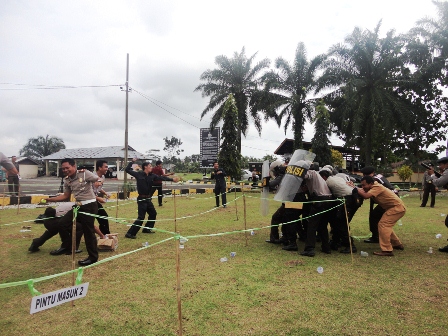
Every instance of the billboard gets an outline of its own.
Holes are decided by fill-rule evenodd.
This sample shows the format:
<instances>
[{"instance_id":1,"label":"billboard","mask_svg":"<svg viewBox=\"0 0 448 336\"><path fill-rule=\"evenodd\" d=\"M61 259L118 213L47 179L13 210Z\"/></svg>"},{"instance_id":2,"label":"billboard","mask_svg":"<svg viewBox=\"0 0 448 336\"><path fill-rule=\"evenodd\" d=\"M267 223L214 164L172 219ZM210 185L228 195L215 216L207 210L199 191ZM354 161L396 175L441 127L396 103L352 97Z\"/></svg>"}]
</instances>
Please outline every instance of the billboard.
<instances>
[{"instance_id":1,"label":"billboard","mask_svg":"<svg viewBox=\"0 0 448 336\"><path fill-rule=\"evenodd\" d=\"M201 163L200 168L213 168L213 162L217 161L218 157L220 141L220 129L221 128L217 127L212 130L208 128L200 128L200 155Z\"/></svg>"}]
</instances>

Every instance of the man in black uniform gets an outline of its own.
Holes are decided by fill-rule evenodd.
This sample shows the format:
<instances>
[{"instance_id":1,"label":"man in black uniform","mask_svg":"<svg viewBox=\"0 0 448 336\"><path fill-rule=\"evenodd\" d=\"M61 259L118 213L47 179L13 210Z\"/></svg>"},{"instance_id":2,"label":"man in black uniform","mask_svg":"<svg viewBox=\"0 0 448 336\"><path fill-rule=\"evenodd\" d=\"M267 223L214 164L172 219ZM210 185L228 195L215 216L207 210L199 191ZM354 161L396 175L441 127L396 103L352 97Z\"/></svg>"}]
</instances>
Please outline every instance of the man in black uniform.
<instances>
[{"instance_id":1,"label":"man in black uniform","mask_svg":"<svg viewBox=\"0 0 448 336\"><path fill-rule=\"evenodd\" d=\"M429 194L431 194L431 198L430 207L433 208L435 204L435 200L436 192L438 189L432 182L431 174L434 174L433 168L433 164L429 162L428 166L432 167L425 171L423 178L422 184L423 188L423 195L422 202L420 206L421 207L426 207L427 202L429 197Z\"/></svg>"},{"instance_id":2,"label":"man in black uniform","mask_svg":"<svg viewBox=\"0 0 448 336\"><path fill-rule=\"evenodd\" d=\"M72 203L64 203L56 208L50 207L46 207L44 214L44 218L40 219L36 219L35 223L43 223L46 229L46 230L40 237L33 239L32 243L29 248L28 251L32 253L40 251L39 247L41 246L48 240L59 233L60 221L61 216L72 208ZM79 248L80 243L83 233L82 227L80 223L76 221L76 248L75 253L80 253L82 252ZM67 250L65 254L70 255L71 251Z\"/></svg>"},{"instance_id":3,"label":"man in black uniform","mask_svg":"<svg viewBox=\"0 0 448 336\"><path fill-rule=\"evenodd\" d=\"M211 179L215 179L215 181L216 181L214 190L216 202L216 207L219 207L219 196L221 193L222 204L225 209L227 203L226 200L226 183L225 179L226 175L225 171L221 168L219 168L219 166L218 162L214 162L213 166L215 171L211 173Z\"/></svg>"},{"instance_id":4,"label":"man in black uniform","mask_svg":"<svg viewBox=\"0 0 448 336\"><path fill-rule=\"evenodd\" d=\"M378 224L385 211L383 208L378 205L374 208L374 202L372 198L370 200L369 225L372 236L364 241L366 243L374 243L378 244L379 242ZM369 166L360 169L364 176L372 176L375 181L387 188L396 192L393 186L385 177L380 174L375 175L375 171L374 167Z\"/></svg>"},{"instance_id":5,"label":"man in black uniform","mask_svg":"<svg viewBox=\"0 0 448 336\"><path fill-rule=\"evenodd\" d=\"M431 174L432 182L436 187L443 187L448 188L448 157L440 158L437 162L439 166L440 172L442 175L438 178L434 175L434 171L430 169L429 173ZM442 248L439 248L439 251L442 252L448 253L448 245ZM445 226L448 227L448 215L445 219Z\"/></svg>"},{"instance_id":6,"label":"man in black uniform","mask_svg":"<svg viewBox=\"0 0 448 336\"><path fill-rule=\"evenodd\" d=\"M135 239L138 232L143 224L146 214L148 214L148 219L144 229L141 231L144 233L155 233L151 230L154 226L157 213L151 200L151 194L154 181L159 181L161 180L178 182L179 178L170 178L162 176L158 176L152 173L152 165L148 162L144 162L142 165L142 171L136 171L132 170L132 165L138 159L134 158L129 163L125 170L125 172L136 178L137 190L139 195L137 199L138 209L138 217L125 235L126 238Z\"/></svg>"}]
</instances>

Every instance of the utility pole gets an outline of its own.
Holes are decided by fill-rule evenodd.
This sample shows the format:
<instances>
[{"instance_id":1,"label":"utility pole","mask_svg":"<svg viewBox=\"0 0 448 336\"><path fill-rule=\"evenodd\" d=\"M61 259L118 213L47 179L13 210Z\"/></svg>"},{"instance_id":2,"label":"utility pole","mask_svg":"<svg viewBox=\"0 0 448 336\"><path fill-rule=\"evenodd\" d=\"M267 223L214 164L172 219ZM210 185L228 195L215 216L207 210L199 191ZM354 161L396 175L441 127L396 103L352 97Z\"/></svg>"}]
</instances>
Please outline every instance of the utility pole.
<instances>
[{"instance_id":1,"label":"utility pole","mask_svg":"<svg viewBox=\"0 0 448 336\"><path fill-rule=\"evenodd\" d=\"M128 105L129 83L129 54L127 54L126 78L125 91L126 89L126 96L125 117L125 149L124 166L126 170L126 168L128 164ZM128 173L124 172L124 181L123 196L125 200L127 197L127 174Z\"/></svg>"}]
</instances>

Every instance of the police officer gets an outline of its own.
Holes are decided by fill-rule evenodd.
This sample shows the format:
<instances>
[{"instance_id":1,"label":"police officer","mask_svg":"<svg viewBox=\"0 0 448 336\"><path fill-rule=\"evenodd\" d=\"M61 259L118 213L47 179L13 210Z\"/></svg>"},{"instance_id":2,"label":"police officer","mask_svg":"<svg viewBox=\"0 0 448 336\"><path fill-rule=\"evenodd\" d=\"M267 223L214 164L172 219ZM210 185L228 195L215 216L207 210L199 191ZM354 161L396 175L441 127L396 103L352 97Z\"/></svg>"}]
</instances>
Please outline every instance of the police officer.
<instances>
[{"instance_id":1,"label":"police officer","mask_svg":"<svg viewBox=\"0 0 448 336\"><path fill-rule=\"evenodd\" d=\"M382 217L385 211L382 207L378 205L374 208L374 202L372 198L370 200L369 224L369 228L371 232L372 236L364 241L366 243L379 243L378 224ZM360 169L364 176L372 176L375 181L387 188L395 192L393 185L383 176L380 174L375 174L375 170L374 167L369 166Z\"/></svg>"},{"instance_id":2,"label":"police officer","mask_svg":"<svg viewBox=\"0 0 448 336\"><path fill-rule=\"evenodd\" d=\"M434 170L428 170L431 175L433 185L437 187L443 187L447 188L448 186L448 157L440 158L437 162L439 166L439 169L442 174L438 179L434 174ZM442 248L439 248L439 251L442 252L448 253L448 245ZM448 227L448 215L445 219L445 226Z\"/></svg>"},{"instance_id":3,"label":"police officer","mask_svg":"<svg viewBox=\"0 0 448 336\"><path fill-rule=\"evenodd\" d=\"M345 206L342 204L332 211L332 215L330 219L330 223L333 233L331 243L331 248L334 250L338 250L339 244L344 247L340 252L343 253L356 253L357 250L352 240L350 245L349 228L346 223L350 223L359 206L357 190L354 186L349 185L349 178L346 174L341 174L338 176L332 176L332 169L331 168L323 168L319 173L326 182L334 197L339 199L344 200ZM352 250L349 249L351 244ZM341 177L345 175L345 178Z\"/></svg>"},{"instance_id":4,"label":"police officer","mask_svg":"<svg viewBox=\"0 0 448 336\"><path fill-rule=\"evenodd\" d=\"M331 192L326 183L316 170L308 170L310 167L310 163L305 161L298 161L295 165L309 171L307 171L304 177L310 196L311 203L308 223L307 234L304 251L299 254L303 256L315 257L316 231L317 231L321 238L322 246L322 252L329 254L331 253L328 230L329 214L328 210L332 207L332 202L327 202L333 199Z\"/></svg>"},{"instance_id":5,"label":"police officer","mask_svg":"<svg viewBox=\"0 0 448 336\"><path fill-rule=\"evenodd\" d=\"M226 172L221 167L220 169L217 161L213 163L214 170L211 174L211 179L215 179L215 181L216 181L214 190L216 202L216 207L219 207L219 195L221 195L222 204L225 209L227 203L226 200L226 180L225 182Z\"/></svg>"},{"instance_id":6,"label":"police officer","mask_svg":"<svg viewBox=\"0 0 448 336\"><path fill-rule=\"evenodd\" d=\"M95 263L98 259L97 240L95 235L94 226L95 217L87 214L97 215L98 209L95 195L93 191L93 183L98 187L101 183L97 176L87 170L77 170L74 159L62 159L61 166L62 171L65 176L64 181L64 194L54 197L43 199L48 202L58 202L70 199L72 193L76 201L75 206L79 207L77 216L77 220L81 223L88 255L86 259L78 261L79 266L86 266ZM73 216L73 210L69 210L61 219L59 232L61 237L62 243L60 248L49 253L55 255L65 254L72 249L72 241L71 236Z\"/></svg>"},{"instance_id":7,"label":"police officer","mask_svg":"<svg viewBox=\"0 0 448 336\"><path fill-rule=\"evenodd\" d=\"M44 233L40 237L33 239L32 243L29 248L28 251L32 253L40 251L39 247L41 246L48 240L59 233L60 229L60 218L68 212L72 207L74 203L61 203L56 209L52 207L46 207L44 214L44 218L35 220L36 223L43 223L46 229ZM83 251L79 249L79 245L83 234L83 232L81 224L77 220L76 225L76 248L75 253L80 253ZM67 250L65 254L70 255L72 251Z\"/></svg>"},{"instance_id":8,"label":"police officer","mask_svg":"<svg viewBox=\"0 0 448 336\"><path fill-rule=\"evenodd\" d=\"M431 200L430 207L433 208L435 204L435 200L436 192L439 189L433 184L431 175L435 173L434 172L433 169L429 169L424 172L422 184L423 186L423 195L422 202L420 206L421 207L426 207L427 202L429 197L429 194L431 194ZM433 163L429 163L428 166L433 167Z\"/></svg>"}]
</instances>

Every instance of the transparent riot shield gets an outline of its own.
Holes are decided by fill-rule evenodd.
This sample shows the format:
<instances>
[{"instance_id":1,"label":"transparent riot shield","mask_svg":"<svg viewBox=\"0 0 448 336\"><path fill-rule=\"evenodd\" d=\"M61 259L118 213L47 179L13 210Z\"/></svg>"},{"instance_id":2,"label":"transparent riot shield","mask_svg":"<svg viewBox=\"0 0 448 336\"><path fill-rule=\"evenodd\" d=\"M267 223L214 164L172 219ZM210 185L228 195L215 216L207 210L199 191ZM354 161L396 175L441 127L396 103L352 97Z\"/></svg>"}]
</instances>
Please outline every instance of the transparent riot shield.
<instances>
[{"instance_id":1,"label":"transparent riot shield","mask_svg":"<svg viewBox=\"0 0 448 336\"><path fill-rule=\"evenodd\" d=\"M290 162L286 169L286 173L282 180L279 188L274 198L275 200L284 202L293 200L301 185L304 177L308 169L296 164L299 162L297 161L313 161L316 155L308 151L300 149L295 151L290 160Z\"/></svg>"}]
</instances>

